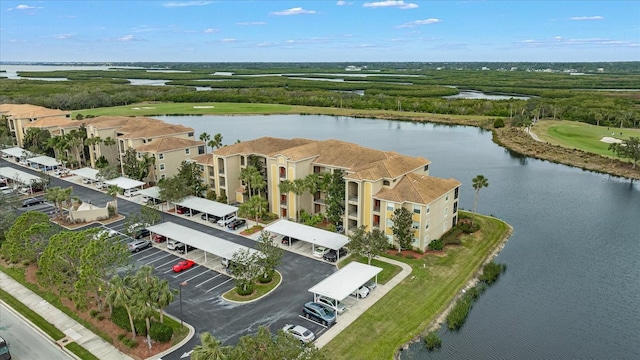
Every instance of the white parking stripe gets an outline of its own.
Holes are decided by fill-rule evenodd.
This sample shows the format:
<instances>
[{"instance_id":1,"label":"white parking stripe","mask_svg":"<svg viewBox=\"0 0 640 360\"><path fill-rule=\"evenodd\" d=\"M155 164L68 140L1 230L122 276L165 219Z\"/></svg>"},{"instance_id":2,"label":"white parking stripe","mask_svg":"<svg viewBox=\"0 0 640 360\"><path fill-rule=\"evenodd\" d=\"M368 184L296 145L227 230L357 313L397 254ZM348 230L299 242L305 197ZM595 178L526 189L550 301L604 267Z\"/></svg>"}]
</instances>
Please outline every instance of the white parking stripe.
<instances>
[{"instance_id":1,"label":"white parking stripe","mask_svg":"<svg viewBox=\"0 0 640 360\"><path fill-rule=\"evenodd\" d=\"M156 267L157 268L162 267L169 264L174 263L177 261L174 259L170 261L162 264Z\"/></svg>"},{"instance_id":2,"label":"white parking stripe","mask_svg":"<svg viewBox=\"0 0 640 360\"><path fill-rule=\"evenodd\" d=\"M328 329L328 326L326 326L310 318L306 318L305 316L301 315L299 315L299 317L307 321L311 322L320 326L326 329Z\"/></svg>"},{"instance_id":3,"label":"white parking stripe","mask_svg":"<svg viewBox=\"0 0 640 360\"><path fill-rule=\"evenodd\" d=\"M180 276L193 270L199 267L198 263L197 265L196 263L194 266L186 270L184 270L177 274L177 276Z\"/></svg>"},{"instance_id":4,"label":"white parking stripe","mask_svg":"<svg viewBox=\"0 0 640 360\"><path fill-rule=\"evenodd\" d=\"M144 260L148 258L157 254L157 252L155 252L151 254L138 259L136 260L140 261Z\"/></svg>"},{"instance_id":5,"label":"white parking stripe","mask_svg":"<svg viewBox=\"0 0 640 360\"><path fill-rule=\"evenodd\" d=\"M146 263L145 265L148 265L153 263L157 261L172 255L168 253L163 256L159 258Z\"/></svg>"},{"instance_id":6,"label":"white parking stripe","mask_svg":"<svg viewBox=\"0 0 640 360\"><path fill-rule=\"evenodd\" d=\"M229 278L228 280L210 289L205 292L208 293L213 290L214 290L219 287L227 283L232 280L233 280L233 278Z\"/></svg>"},{"instance_id":7,"label":"white parking stripe","mask_svg":"<svg viewBox=\"0 0 640 360\"><path fill-rule=\"evenodd\" d=\"M185 280L187 282L191 281L191 280L200 276L208 273L208 271L205 271L197 275Z\"/></svg>"},{"instance_id":8,"label":"white parking stripe","mask_svg":"<svg viewBox=\"0 0 640 360\"><path fill-rule=\"evenodd\" d=\"M223 274L219 274L209 279L204 281L205 282L202 282L195 286L196 287L198 287L212 280L213 280L222 275Z\"/></svg>"}]
</instances>

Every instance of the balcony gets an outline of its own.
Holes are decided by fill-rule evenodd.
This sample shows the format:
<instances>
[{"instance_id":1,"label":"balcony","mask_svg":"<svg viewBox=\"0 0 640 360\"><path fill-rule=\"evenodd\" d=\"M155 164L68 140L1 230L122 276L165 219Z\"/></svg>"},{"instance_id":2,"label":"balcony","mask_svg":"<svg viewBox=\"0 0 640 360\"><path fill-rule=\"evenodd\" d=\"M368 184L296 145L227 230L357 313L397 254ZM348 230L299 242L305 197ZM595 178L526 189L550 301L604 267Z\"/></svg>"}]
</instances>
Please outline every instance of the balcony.
<instances>
[{"instance_id":1,"label":"balcony","mask_svg":"<svg viewBox=\"0 0 640 360\"><path fill-rule=\"evenodd\" d=\"M356 194L349 194L348 197L348 202L353 203L357 203L358 201L358 195Z\"/></svg>"}]
</instances>

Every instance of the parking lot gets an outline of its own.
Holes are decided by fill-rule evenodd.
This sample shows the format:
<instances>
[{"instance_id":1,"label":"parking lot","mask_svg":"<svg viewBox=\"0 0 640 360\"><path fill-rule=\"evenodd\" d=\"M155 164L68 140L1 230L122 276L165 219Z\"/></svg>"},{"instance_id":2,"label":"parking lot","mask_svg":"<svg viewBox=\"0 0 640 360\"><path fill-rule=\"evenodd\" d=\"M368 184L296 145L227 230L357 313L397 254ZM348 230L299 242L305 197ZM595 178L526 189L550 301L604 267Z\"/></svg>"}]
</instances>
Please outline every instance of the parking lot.
<instances>
[{"instance_id":1,"label":"parking lot","mask_svg":"<svg viewBox=\"0 0 640 360\"><path fill-rule=\"evenodd\" d=\"M314 332L317 340L328 328L302 316L302 308L305 303L313 300L313 295L307 290L336 271L335 265L313 257L311 244L299 240L290 246L280 244L285 251L281 264L277 268L284 280L274 291L264 298L254 302L240 304L224 300L221 295L234 287L234 280L226 274L219 258L209 253L205 264L202 250L190 251L185 255L166 249L166 243L153 243L152 247L130 254L133 268L149 265L154 267L156 276L169 281L170 287L179 290L180 295L176 295L174 302L166 309L167 313L192 325L197 335L180 349L171 354L165 355L163 359L176 359L199 343L198 335L206 331L211 333L225 344L234 344L241 336L255 333L261 325L275 332L286 324L301 325ZM237 235L247 226L232 230L216 225L200 218L200 215L190 217L165 211L161 221L169 221L246 246L255 248L255 239ZM73 196L103 207L111 198L90 184L82 184L78 177L58 178L53 176L50 186L73 187ZM128 198L118 198L118 212L126 217L140 212L141 195ZM93 224L88 227L100 226L118 233L113 239L125 243L133 240L125 234L125 221L121 220L107 225ZM20 213L29 210L40 211L50 216L55 215L55 206L45 203L19 209ZM197 263L190 269L177 273L173 272L172 266L185 257ZM348 308L355 307L371 299L358 300L349 298L342 301ZM335 327L342 321L339 315ZM249 220L247 225L252 226L253 222Z\"/></svg>"}]
</instances>

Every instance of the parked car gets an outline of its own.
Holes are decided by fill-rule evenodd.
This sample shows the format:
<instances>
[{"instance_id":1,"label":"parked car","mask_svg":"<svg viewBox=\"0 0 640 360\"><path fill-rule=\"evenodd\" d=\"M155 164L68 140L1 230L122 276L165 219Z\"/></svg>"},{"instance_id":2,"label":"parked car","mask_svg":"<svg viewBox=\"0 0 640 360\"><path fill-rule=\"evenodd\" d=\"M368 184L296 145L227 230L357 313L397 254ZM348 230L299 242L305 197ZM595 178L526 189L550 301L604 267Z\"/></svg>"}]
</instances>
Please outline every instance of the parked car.
<instances>
[{"instance_id":1,"label":"parked car","mask_svg":"<svg viewBox=\"0 0 640 360\"><path fill-rule=\"evenodd\" d=\"M315 334L309 330L302 326L298 325L293 325L287 324L281 329L285 332L291 334L295 338L304 343L308 343L312 342L315 338Z\"/></svg>"},{"instance_id":2,"label":"parked car","mask_svg":"<svg viewBox=\"0 0 640 360\"><path fill-rule=\"evenodd\" d=\"M180 245L176 246L175 247L175 251L182 254L187 253L193 250L196 250L196 248L190 245L185 245L184 243L180 243Z\"/></svg>"},{"instance_id":3,"label":"parked car","mask_svg":"<svg viewBox=\"0 0 640 360\"><path fill-rule=\"evenodd\" d=\"M7 195L13 193L14 191L11 187L7 186L2 186L4 187L0 187L0 193Z\"/></svg>"},{"instance_id":4,"label":"parked car","mask_svg":"<svg viewBox=\"0 0 640 360\"><path fill-rule=\"evenodd\" d=\"M212 215L209 215L208 220L208 221L212 223L217 224L217 223L220 219L220 217Z\"/></svg>"},{"instance_id":5,"label":"parked car","mask_svg":"<svg viewBox=\"0 0 640 360\"><path fill-rule=\"evenodd\" d=\"M190 210L192 211L189 211L187 210L184 215L187 216L192 216L196 215L200 213L200 211L192 209Z\"/></svg>"},{"instance_id":6,"label":"parked car","mask_svg":"<svg viewBox=\"0 0 640 360\"><path fill-rule=\"evenodd\" d=\"M173 271L177 273L188 269L194 266L195 264L196 263L192 260L182 260L173 266Z\"/></svg>"},{"instance_id":7,"label":"parked car","mask_svg":"<svg viewBox=\"0 0 640 360\"><path fill-rule=\"evenodd\" d=\"M318 303L314 302L307 302L303 308L303 315L308 319L313 319L323 325L328 326L333 324L336 320L336 316L335 312L330 311L324 306Z\"/></svg>"},{"instance_id":8,"label":"parked car","mask_svg":"<svg viewBox=\"0 0 640 360\"><path fill-rule=\"evenodd\" d=\"M161 243L167 241L167 239L166 237L159 234L154 234L152 237L153 241L157 243Z\"/></svg>"},{"instance_id":9,"label":"parked car","mask_svg":"<svg viewBox=\"0 0 640 360\"><path fill-rule=\"evenodd\" d=\"M176 206L176 213L179 214L183 214L188 211L188 209L184 207L180 206Z\"/></svg>"},{"instance_id":10,"label":"parked car","mask_svg":"<svg viewBox=\"0 0 640 360\"><path fill-rule=\"evenodd\" d=\"M281 241L281 243L287 245L291 245L296 242L298 241L298 239L289 237L290 236L284 236Z\"/></svg>"},{"instance_id":11,"label":"parked car","mask_svg":"<svg viewBox=\"0 0 640 360\"><path fill-rule=\"evenodd\" d=\"M82 181L83 184L90 184L94 182L95 181L89 178L83 178Z\"/></svg>"},{"instance_id":12,"label":"parked car","mask_svg":"<svg viewBox=\"0 0 640 360\"><path fill-rule=\"evenodd\" d=\"M131 188L133 189L126 189L123 194L127 197L133 197L139 195L139 193L140 189L136 188Z\"/></svg>"},{"instance_id":13,"label":"parked car","mask_svg":"<svg viewBox=\"0 0 640 360\"><path fill-rule=\"evenodd\" d=\"M316 300L316 302L323 305L333 311L337 310L338 314L342 314L346 310L346 306L342 303L340 301L323 296L319 296Z\"/></svg>"},{"instance_id":14,"label":"parked car","mask_svg":"<svg viewBox=\"0 0 640 360\"><path fill-rule=\"evenodd\" d=\"M209 218L213 215L210 215L206 213L202 213L201 215L201 219L204 220L210 219Z\"/></svg>"},{"instance_id":15,"label":"parked car","mask_svg":"<svg viewBox=\"0 0 640 360\"><path fill-rule=\"evenodd\" d=\"M106 184L102 182L97 182L96 181L95 186L97 189L101 189L106 188Z\"/></svg>"},{"instance_id":16,"label":"parked car","mask_svg":"<svg viewBox=\"0 0 640 360\"><path fill-rule=\"evenodd\" d=\"M55 168L54 174L57 176L61 176L69 174L69 169L63 168L57 168L56 170Z\"/></svg>"},{"instance_id":17,"label":"parked car","mask_svg":"<svg viewBox=\"0 0 640 360\"><path fill-rule=\"evenodd\" d=\"M322 258L329 250L328 248L322 247L315 247L313 254L314 257Z\"/></svg>"},{"instance_id":18,"label":"parked car","mask_svg":"<svg viewBox=\"0 0 640 360\"><path fill-rule=\"evenodd\" d=\"M227 217L224 217L218 220L217 225L221 226L222 227L227 227L234 219L235 221L235 215L231 214L232 215L227 215Z\"/></svg>"},{"instance_id":19,"label":"parked car","mask_svg":"<svg viewBox=\"0 0 640 360\"><path fill-rule=\"evenodd\" d=\"M129 250L129 251L137 253L141 250L151 247L151 242L144 240L135 240L133 241L128 243L127 246Z\"/></svg>"},{"instance_id":20,"label":"parked car","mask_svg":"<svg viewBox=\"0 0 640 360\"><path fill-rule=\"evenodd\" d=\"M170 250L175 250L176 248L177 247L182 245L182 243L176 240L170 239L172 240L168 240L167 245L167 249Z\"/></svg>"},{"instance_id":21,"label":"parked car","mask_svg":"<svg viewBox=\"0 0 640 360\"><path fill-rule=\"evenodd\" d=\"M96 233L93 238L96 239L98 239L104 237L109 238L114 237L118 235L118 232L114 230L105 228L103 228Z\"/></svg>"},{"instance_id":22,"label":"parked car","mask_svg":"<svg viewBox=\"0 0 640 360\"><path fill-rule=\"evenodd\" d=\"M44 202L42 199L35 198L31 197L33 198L28 198L23 201L22 206L23 207L28 207L41 204Z\"/></svg>"},{"instance_id":23,"label":"parked car","mask_svg":"<svg viewBox=\"0 0 640 360\"><path fill-rule=\"evenodd\" d=\"M356 297L357 298L363 298L367 297L370 291L367 287L363 285L363 286L354 291L351 295Z\"/></svg>"},{"instance_id":24,"label":"parked car","mask_svg":"<svg viewBox=\"0 0 640 360\"><path fill-rule=\"evenodd\" d=\"M231 222L228 226L229 229L235 230L242 226L246 224L246 220L244 219L239 219L237 218Z\"/></svg>"},{"instance_id":25,"label":"parked car","mask_svg":"<svg viewBox=\"0 0 640 360\"><path fill-rule=\"evenodd\" d=\"M347 249L343 247L342 249L341 247L338 253L337 251L332 249L326 253L323 257L324 260L331 262L336 262L338 258L338 254L341 259L347 255Z\"/></svg>"},{"instance_id":26,"label":"parked car","mask_svg":"<svg viewBox=\"0 0 640 360\"><path fill-rule=\"evenodd\" d=\"M131 237L136 238L134 239L139 239L150 236L150 232L148 229L144 228L136 228L132 233Z\"/></svg>"},{"instance_id":27,"label":"parked car","mask_svg":"<svg viewBox=\"0 0 640 360\"><path fill-rule=\"evenodd\" d=\"M377 282L371 280L366 283L365 284L366 287L371 291L377 287Z\"/></svg>"}]
</instances>

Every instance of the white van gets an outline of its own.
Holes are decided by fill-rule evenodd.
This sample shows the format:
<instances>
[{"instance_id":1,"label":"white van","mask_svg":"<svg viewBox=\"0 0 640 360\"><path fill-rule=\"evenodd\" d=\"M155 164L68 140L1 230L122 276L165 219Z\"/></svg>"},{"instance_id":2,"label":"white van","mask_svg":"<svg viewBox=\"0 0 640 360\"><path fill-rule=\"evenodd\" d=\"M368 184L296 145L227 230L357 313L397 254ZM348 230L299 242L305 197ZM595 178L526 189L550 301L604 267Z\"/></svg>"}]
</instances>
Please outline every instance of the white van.
<instances>
[{"instance_id":1,"label":"white van","mask_svg":"<svg viewBox=\"0 0 640 360\"><path fill-rule=\"evenodd\" d=\"M140 190L141 189L135 188L131 188L133 189L126 189L124 192L124 196L128 197L132 197L138 195Z\"/></svg>"},{"instance_id":2,"label":"white van","mask_svg":"<svg viewBox=\"0 0 640 360\"><path fill-rule=\"evenodd\" d=\"M222 227L227 227L231 222L235 220L236 217L235 214L229 214L219 220L218 220L217 224Z\"/></svg>"}]
</instances>

